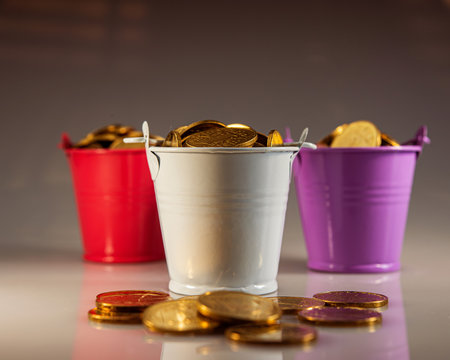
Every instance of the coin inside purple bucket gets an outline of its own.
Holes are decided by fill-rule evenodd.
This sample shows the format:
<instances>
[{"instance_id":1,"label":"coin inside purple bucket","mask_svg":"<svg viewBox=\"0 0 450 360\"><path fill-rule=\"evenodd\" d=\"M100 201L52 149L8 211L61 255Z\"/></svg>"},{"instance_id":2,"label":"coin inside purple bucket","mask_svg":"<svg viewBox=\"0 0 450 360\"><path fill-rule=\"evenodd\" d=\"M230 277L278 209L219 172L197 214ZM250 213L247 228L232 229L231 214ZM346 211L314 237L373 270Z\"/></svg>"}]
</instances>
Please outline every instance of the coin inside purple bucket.
<instances>
[{"instance_id":1,"label":"coin inside purple bucket","mask_svg":"<svg viewBox=\"0 0 450 360\"><path fill-rule=\"evenodd\" d=\"M372 310L340 307L325 307L321 308L314 308L300 311L298 315L301 320L304 320L318 324L329 325L370 325L381 321L382 315L378 312Z\"/></svg>"},{"instance_id":2,"label":"coin inside purple bucket","mask_svg":"<svg viewBox=\"0 0 450 360\"><path fill-rule=\"evenodd\" d=\"M368 307L372 308L385 306L388 302L387 296L380 294L368 292L350 291L332 291L330 292L320 293L313 295L313 298L319 299L323 301L328 305L333 306L343 306L364 307Z\"/></svg>"}]
</instances>

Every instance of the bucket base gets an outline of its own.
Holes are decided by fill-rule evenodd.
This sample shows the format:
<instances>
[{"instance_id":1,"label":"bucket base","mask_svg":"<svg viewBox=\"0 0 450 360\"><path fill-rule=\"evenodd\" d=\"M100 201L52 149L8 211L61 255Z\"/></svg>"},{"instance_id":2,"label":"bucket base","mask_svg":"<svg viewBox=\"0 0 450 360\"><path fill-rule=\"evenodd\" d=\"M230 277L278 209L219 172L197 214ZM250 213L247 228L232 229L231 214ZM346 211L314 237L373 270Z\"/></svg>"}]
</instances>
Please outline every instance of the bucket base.
<instances>
[{"instance_id":1,"label":"bucket base","mask_svg":"<svg viewBox=\"0 0 450 360\"><path fill-rule=\"evenodd\" d=\"M128 257L106 256L84 255L83 254L83 259L89 261L93 262L110 263L125 263L146 262L162 260L164 259L164 256L154 257L156 256L134 256Z\"/></svg>"},{"instance_id":2,"label":"bucket base","mask_svg":"<svg viewBox=\"0 0 450 360\"><path fill-rule=\"evenodd\" d=\"M396 271L400 269L400 265L398 262L392 263L363 264L355 265L345 265L314 261L308 261L308 268L312 270L327 272L348 273L376 273L391 272Z\"/></svg>"},{"instance_id":3,"label":"bucket base","mask_svg":"<svg viewBox=\"0 0 450 360\"><path fill-rule=\"evenodd\" d=\"M246 287L218 287L202 285L191 285L183 284L173 280L170 280L169 285L169 290L175 293L185 295L199 295L204 293L208 291L217 291L222 290L243 292L255 295L259 295L268 294L274 292L278 289L278 285L276 280L263 284L244 286Z\"/></svg>"}]
</instances>

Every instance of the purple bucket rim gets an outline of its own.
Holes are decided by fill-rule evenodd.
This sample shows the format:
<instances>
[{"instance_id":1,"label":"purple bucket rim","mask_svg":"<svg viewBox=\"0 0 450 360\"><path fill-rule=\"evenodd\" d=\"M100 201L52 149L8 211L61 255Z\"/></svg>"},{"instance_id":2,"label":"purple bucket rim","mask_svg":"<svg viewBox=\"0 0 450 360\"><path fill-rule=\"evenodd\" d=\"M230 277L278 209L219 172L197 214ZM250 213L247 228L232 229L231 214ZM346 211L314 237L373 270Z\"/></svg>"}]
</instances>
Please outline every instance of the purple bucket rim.
<instances>
[{"instance_id":1,"label":"purple bucket rim","mask_svg":"<svg viewBox=\"0 0 450 360\"><path fill-rule=\"evenodd\" d=\"M346 153L368 153L389 152L393 153L398 152L415 152L420 153L422 150L422 146L416 145L406 145L404 146L399 146L393 147L389 146L371 147L344 147L340 148L322 147L318 147L317 149L313 149L305 148L301 149L301 152L323 152Z\"/></svg>"}]
</instances>

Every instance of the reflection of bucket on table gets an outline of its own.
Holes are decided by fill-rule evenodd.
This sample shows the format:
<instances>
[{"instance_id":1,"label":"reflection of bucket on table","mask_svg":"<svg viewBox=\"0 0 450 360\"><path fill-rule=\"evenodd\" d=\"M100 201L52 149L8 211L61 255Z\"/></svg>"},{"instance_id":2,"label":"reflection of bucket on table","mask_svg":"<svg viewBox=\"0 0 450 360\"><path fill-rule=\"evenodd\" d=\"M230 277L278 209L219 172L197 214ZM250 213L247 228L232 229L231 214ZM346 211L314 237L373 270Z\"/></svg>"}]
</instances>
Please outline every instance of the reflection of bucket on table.
<instances>
[{"instance_id":1,"label":"reflection of bucket on table","mask_svg":"<svg viewBox=\"0 0 450 360\"><path fill-rule=\"evenodd\" d=\"M64 148L71 168L73 181L84 248L84 259L101 262L136 262L164 259L164 253L153 186L147 166L144 149L86 149Z\"/></svg>"},{"instance_id":2,"label":"reflection of bucket on table","mask_svg":"<svg viewBox=\"0 0 450 360\"><path fill-rule=\"evenodd\" d=\"M170 280L169 289L176 293L192 295L219 289L237 290L258 294L270 293L278 289L276 282L288 195L292 160L298 151L298 147L246 148L193 148L147 147L147 157L154 182ZM149 130L144 127L144 136Z\"/></svg>"},{"instance_id":3,"label":"reflection of bucket on table","mask_svg":"<svg viewBox=\"0 0 450 360\"><path fill-rule=\"evenodd\" d=\"M299 206L308 255L308 267L315 270L338 272L382 272L398 270L400 266L400 258L416 161L422 146L402 146L400 147L353 148L319 148L314 151L307 149L302 152L302 156L296 158L293 168Z\"/></svg>"}]
</instances>

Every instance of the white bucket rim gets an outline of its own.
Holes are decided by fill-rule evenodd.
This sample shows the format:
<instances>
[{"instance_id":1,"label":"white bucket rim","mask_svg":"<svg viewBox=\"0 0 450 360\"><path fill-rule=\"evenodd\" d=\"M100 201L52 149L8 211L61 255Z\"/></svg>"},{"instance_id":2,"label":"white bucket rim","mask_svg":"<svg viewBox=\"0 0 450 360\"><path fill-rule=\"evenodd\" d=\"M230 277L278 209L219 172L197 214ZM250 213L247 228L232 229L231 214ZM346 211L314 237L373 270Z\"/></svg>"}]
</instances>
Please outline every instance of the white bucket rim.
<instances>
[{"instance_id":1,"label":"white bucket rim","mask_svg":"<svg viewBox=\"0 0 450 360\"><path fill-rule=\"evenodd\" d=\"M285 152L294 153L299 151L299 147L292 146L266 147L245 148L227 147L166 147L152 146L147 149L152 152L173 153L209 153L213 154L220 153L273 153Z\"/></svg>"}]
</instances>

